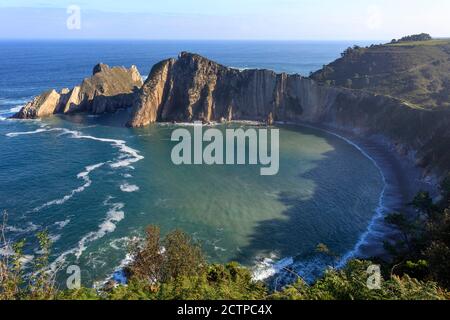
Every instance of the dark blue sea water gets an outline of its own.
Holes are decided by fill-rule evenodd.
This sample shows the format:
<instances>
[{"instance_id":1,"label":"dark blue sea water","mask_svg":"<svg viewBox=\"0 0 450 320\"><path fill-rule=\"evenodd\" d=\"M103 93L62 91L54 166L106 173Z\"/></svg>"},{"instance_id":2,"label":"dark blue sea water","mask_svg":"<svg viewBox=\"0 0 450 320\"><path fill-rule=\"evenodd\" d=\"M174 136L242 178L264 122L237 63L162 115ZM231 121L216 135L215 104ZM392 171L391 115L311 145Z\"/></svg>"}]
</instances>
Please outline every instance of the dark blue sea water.
<instances>
[{"instance_id":1,"label":"dark blue sea water","mask_svg":"<svg viewBox=\"0 0 450 320\"><path fill-rule=\"evenodd\" d=\"M280 173L272 178L259 176L259 168L245 166L197 167L175 166L170 161L172 125L155 125L142 129L129 129L121 126L122 114L94 118L89 116L52 117L38 121L5 120L35 95L51 88L72 87L91 74L93 66L99 62L115 65L137 65L143 75L147 75L154 63L184 51L197 52L228 66L240 68L263 68L306 75L337 58L342 51L354 43L332 42L91 42L0 42L0 195L0 209L9 212L8 236L13 240L27 238L26 255L31 262L38 252L34 233L47 229L53 240L52 260L81 266L83 283L88 284L105 279L126 259L127 244L131 238L141 236L145 225L158 224L164 232L177 228L184 229L201 242L210 260L220 262L236 260L250 266L257 266L257 277L269 275L274 271L273 264L281 260L277 267L295 262L303 276L319 272L324 262L314 251L318 243L325 243L336 253L342 255L351 250L366 229L378 206L383 183L379 170L369 159L353 146L335 136L313 129L285 126L281 128L281 147Z\"/></svg>"}]
</instances>

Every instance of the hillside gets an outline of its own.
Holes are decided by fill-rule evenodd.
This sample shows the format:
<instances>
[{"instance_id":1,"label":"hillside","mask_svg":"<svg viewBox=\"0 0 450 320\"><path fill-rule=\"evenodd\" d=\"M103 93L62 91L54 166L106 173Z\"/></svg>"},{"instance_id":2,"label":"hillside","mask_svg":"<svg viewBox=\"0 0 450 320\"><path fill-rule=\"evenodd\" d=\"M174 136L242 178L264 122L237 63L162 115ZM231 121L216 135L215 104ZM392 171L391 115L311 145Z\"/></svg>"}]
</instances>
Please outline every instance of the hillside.
<instances>
[{"instance_id":1,"label":"hillside","mask_svg":"<svg viewBox=\"0 0 450 320\"><path fill-rule=\"evenodd\" d=\"M392 43L383 45L375 45L366 48L356 47L347 49L342 55L342 57L312 74L311 78L322 83L355 89L363 89L371 92L391 96L403 100L412 107L430 109L450 107L450 40L435 40L422 41L396 41Z\"/></svg>"}]
</instances>

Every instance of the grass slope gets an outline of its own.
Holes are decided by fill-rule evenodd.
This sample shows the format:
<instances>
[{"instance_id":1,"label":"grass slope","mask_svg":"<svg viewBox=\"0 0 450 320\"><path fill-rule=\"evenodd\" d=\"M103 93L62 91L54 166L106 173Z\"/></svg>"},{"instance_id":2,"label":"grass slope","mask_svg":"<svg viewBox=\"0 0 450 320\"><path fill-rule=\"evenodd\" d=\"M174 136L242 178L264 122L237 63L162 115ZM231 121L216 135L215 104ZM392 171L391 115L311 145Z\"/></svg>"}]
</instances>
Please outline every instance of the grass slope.
<instances>
[{"instance_id":1,"label":"grass slope","mask_svg":"<svg viewBox=\"0 0 450 320\"><path fill-rule=\"evenodd\" d=\"M345 52L342 57L312 74L311 78L319 82L356 89L360 89L401 99L413 108L422 109L450 108L450 40L443 39L439 40L404 42L382 45L375 45L365 48L356 47Z\"/></svg>"}]
</instances>

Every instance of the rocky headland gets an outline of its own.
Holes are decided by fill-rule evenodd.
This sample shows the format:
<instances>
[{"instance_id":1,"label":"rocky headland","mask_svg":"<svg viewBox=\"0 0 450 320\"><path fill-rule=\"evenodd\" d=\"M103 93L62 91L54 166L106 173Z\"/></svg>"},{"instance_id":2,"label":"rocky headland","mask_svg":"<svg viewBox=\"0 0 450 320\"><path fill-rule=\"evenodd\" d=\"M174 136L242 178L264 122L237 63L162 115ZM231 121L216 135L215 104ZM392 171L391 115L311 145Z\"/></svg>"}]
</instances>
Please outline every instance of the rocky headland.
<instances>
[{"instance_id":1,"label":"rocky headland","mask_svg":"<svg viewBox=\"0 0 450 320\"><path fill-rule=\"evenodd\" d=\"M102 64L95 66L92 76L71 90L65 89L58 93L54 90L46 92L31 101L13 117L22 119L43 117L55 114L85 113L98 114L113 112L122 108L130 108L127 125L131 127L141 127L157 122L188 122L192 121L219 122L242 120L263 121L270 124L276 121L281 122L306 123L348 132L361 137L374 138L388 145L423 169L426 176L441 176L450 170L450 119L450 111L446 108L429 109L413 107L408 101L368 90L347 88L326 83L297 75L279 74L269 70L238 70L221 65L197 54L182 52L178 58L165 60L155 65L144 84L136 67L128 69L121 67L111 68Z\"/></svg>"}]
</instances>

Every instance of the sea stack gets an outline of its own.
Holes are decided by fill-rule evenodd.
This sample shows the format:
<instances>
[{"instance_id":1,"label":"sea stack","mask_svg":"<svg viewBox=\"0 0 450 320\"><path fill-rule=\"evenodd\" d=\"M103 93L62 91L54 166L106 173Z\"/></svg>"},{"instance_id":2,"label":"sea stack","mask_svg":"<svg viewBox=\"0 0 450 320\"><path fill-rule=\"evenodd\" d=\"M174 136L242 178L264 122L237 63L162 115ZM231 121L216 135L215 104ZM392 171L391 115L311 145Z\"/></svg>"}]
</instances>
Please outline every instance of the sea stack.
<instances>
[{"instance_id":1,"label":"sea stack","mask_svg":"<svg viewBox=\"0 0 450 320\"><path fill-rule=\"evenodd\" d=\"M64 89L59 92L52 90L47 91L26 104L13 118L26 119L32 119L44 117L54 114L67 114L81 112L87 112L95 114L100 114L106 112L114 112L118 109L132 106L135 94L143 84L141 76L135 65L128 69L121 67L116 67L112 68L104 64L97 64L93 70L93 74L90 78L86 78L80 85L70 89Z\"/></svg>"}]
</instances>

